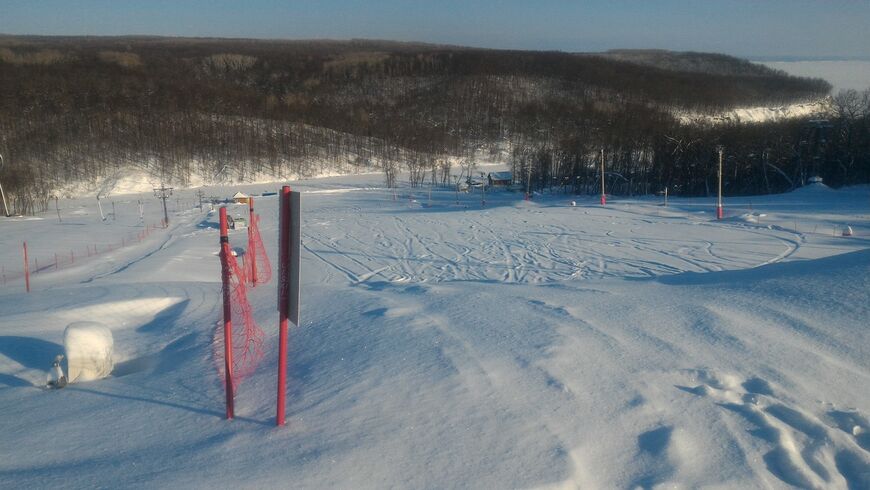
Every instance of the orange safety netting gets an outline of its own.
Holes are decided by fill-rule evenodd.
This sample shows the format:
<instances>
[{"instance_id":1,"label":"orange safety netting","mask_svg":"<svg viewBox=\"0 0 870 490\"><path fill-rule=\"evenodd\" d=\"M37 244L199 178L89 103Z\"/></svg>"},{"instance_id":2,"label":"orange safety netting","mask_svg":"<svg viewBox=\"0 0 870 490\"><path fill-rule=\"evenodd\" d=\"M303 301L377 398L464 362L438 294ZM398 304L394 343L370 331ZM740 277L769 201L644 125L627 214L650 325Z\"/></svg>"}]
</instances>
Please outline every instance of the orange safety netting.
<instances>
[{"instance_id":1,"label":"orange safety netting","mask_svg":"<svg viewBox=\"0 0 870 490\"><path fill-rule=\"evenodd\" d=\"M263 357L263 332L253 319L251 306L247 298L246 276L242 268L238 264L234 255L229 254L227 261L230 272L230 279L229 283L232 315L233 388L237 387L241 381L253 373ZM213 350L213 357L221 379L225 380L224 341L224 326L222 320L217 323L214 333Z\"/></svg>"},{"instance_id":2,"label":"orange safety netting","mask_svg":"<svg viewBox=\"0 0 870 490\"><path fill-rule=\"evenodd\" d=\"M272 274L271 265L260 235L259 228L259 215L252 213L248 233L249 240L245 263L248 284L266 284L271 280Z\"/></svg>"}]
</instances>

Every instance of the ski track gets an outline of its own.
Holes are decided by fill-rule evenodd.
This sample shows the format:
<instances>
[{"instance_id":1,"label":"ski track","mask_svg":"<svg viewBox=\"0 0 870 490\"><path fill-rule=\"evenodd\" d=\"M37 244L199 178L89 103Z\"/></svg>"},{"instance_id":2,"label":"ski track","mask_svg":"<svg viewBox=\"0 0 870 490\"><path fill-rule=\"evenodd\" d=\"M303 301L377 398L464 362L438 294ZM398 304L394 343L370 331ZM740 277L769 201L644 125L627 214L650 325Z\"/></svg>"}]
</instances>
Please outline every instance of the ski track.
<instances>
[{"instance_id":1,"label":"ski track","mask_svg":"<svg viewBox=\"0 0 870 490\"><path fill-rule=\"evenodd\" d=\"M752 468L756 486L870 489L870 423L861 409L801 405L764 374L744 375L710 367L683 369L697 353L666 327L645 324L645 319L692 318L684 334L711 342L708 346L743 353L752 342L729 325L757 325L775 317L791 334L770 327L750 339L781 344L796 352L811 346L806 358L820 360L859 380L866 376L857 358L841 359L849 340L832 337L776 306L755 305L751 314L704 304L687 313L665 300L655 313L632 311L636 306L608 290L583 289L560 283L606 277L644 277L754 268L789 260L805 242L803 235L779 228L678 216L665 217L671 236L664 236L647 214L615 207L563 209L495 207L481 211L371 212L360 216L358 207L314 207L303 230L304 260L323 272L323 279L376 306L363 314L392 322L402 332L437 351L438 364L423 366L451 374L439 378L458 399L476 408L491 424L520 422L546 452L553 488L602 487L594 478L596 445L612 444L609 425L632 427L621 431L637 434L637 454L611 454L621 469L609 485L632 488L687 482L692 487L691 437L706 438L704 430L683 430L696 420L680 418L688 405L713 416L699 423L726 424L734 443L724 451L757 451L761 460L731 459ZM91 276L78 285L49 285L59 293L76 290L74 298L52 293L52 322L86 315L135 326L136 337L120 331L118 344L132 346L120 353L115 378L157 371L179 371L172 375L170 393L146 375L135 377L138 398L160 400L191 411L212 412L221 389L213 382L207 390L191 385L213 377L189 380L169 356L191 343L208 344L219 312L219 284L193 281L124 283L134 266L149 267L148 259L199 240L193 219L178 220L155 249L151 243L119 268ZM490 325L474 304L439 303L439 295L458 290L457 281L489 283L550 283L484 304L522 305L515 324ZM2 321L12 325L38 314L40 306L24 303ZM366 334L366 347L392 343L379 326ZM36 383L41 372L23 369L13 375ZM183 362L210 365L210 359L188 353ZM257 312L273 294L253 297ZM609 366L608 380L597 377L598 364ZM556 301L548 295L564 288L573 288ZM118 398L135 399L117 383ZM49 471L32 458L24 466ZM600 403L587 395L597 392L607 394ZM668 397L648 391L668 390ZM491 289L479 288L483 298Z\"/></svg>"},{"instance_id":2,"label":"ski track","mask_svg":"<svg viewBox=\"0 0 870 490\"><path fill-rule=\"evenodd\" d=\"M686 228L686 238L660 238L653 222L646 217L622 210L596 210L614 215L584 215L586 219L618 226L627 231L621 234L615 229L604 230L600 236L583 230L584 220L572 224L544 221L526 231L519 231L512 225L519 213L510 209L493 209L477 213L462 212L462 220L452 220L454 211L443 216L431 213L411 217L386 213L369 215L351 220L342 218L333 226L325 221L305 231L306 250L353 283L359 283L379 274L392 281L436 282L463 281L494 281L514 283L536 283L611 276L648 277L685 272L709 272L760 266L779 262L794 254L800 246L801 241L783 236L784 231L746 226L671 218L671 227ZM700 237L703 231L699 226L710 227L735 238L724 245ZM751 262L751 256L758 256L761 261ZM728 249L727 254L716 251L724 247ZM759 236L764 246L758 246Z\"/></svg>"}]
</instances>

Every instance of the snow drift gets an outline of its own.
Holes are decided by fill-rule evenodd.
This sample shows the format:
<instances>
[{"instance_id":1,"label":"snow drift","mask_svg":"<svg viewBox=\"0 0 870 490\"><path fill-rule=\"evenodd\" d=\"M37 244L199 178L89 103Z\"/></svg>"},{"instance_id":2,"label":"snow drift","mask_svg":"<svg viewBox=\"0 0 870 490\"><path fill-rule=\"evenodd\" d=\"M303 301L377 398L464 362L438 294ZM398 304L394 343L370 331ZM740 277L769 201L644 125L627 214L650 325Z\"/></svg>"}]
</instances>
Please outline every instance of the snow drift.
<instances>
[{"instance_id":1,"label":"snow drift","mask_svg":"<svg viewBox=\"0 0 870 490\"><path fill-rule=\"evenodd\" d=\"M111 330L103 324L97 322L87 321L85 322L75 322L66 327L64 334L64 346L68 363L68 378L70 383L101 379L109 376L113 368L113 339Z\"/></svg>"}]
</instances>

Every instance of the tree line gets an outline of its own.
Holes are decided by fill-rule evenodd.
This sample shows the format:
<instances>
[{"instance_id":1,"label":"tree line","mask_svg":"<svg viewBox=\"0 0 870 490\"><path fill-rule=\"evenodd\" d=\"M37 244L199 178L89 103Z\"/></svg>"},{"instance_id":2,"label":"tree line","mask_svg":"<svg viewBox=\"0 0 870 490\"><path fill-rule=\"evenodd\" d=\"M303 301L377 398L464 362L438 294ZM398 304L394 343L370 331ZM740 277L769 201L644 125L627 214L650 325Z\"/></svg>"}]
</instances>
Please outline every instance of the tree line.
<instances>
[{"instance_id":1,"label":"tree line","mask_svg":"<svg viewBox=\"0 0 870 490\"><path fill-rule=\"evenodd\" d=\"M594 127L542 141L525 142L514 146L512 164L514 173L521 182L534 190L594 194L599 193L602 152L605 165L605 182L609 193L627 195L658 193L667 187L671 195L708 196L716 193L719 147L723 150L723 173L724 191L732 196L784 192L806 184L811 177L820 176L826 184L836 187L870 182L870 88L864 91L845 90L832 97L832 116L825 119L799 119L753 124L686 125L664 119L648 124L653 119L627 117L611 120L609 130L601 131Z\"/></svg>"},{"instance_id":2,"label":"tree line","mask_svg":"<svg viewBox=\"0 0 870 490\"><path fill-rule=\"evenodd\" d=\"M515 165L533 165L535 185L580 191L593 166L591 156L602 146L624 180L625 192L639 192L667 181L686 195L703 192L702 156L720 140L735 141L734 147L758 148L738 138L776 148L788 146L806 130L788 123L748 127L708 128L681 125L674 116L679 111L710 112L738 106L786 103L818 99L831 89L822 80L798 78L721 55L691 54L691 67L710 65L716 69L673 69L688 63L677 53L671 66L660 60L668 54L656 53L656 65L585 54L489 50L404 43L361 41L270 41L125 37L115 38L0 37L0 152L7 161L0 178L18 212L39 211L62 182L95 181L131 166L143 168L162 179L182 185L195 174L211 182L237 182L255 174L301 176L381 168L394 180L399 169L411 172L415 182L427 175L445 179L445 159L510 148ZM836 177L846 183L859 179L860 156ZM846 146L860 148L863 134L856 115L847 125L856 136ZM791 179L795 174L773 150L763 153ZM750 193L757 178L738 172L738 187ZM774 176L771 192L782 188ZM748 149L731 159L748 158ZM838 151L828 144L824 154Z\"/></svg>"}]
</instances>

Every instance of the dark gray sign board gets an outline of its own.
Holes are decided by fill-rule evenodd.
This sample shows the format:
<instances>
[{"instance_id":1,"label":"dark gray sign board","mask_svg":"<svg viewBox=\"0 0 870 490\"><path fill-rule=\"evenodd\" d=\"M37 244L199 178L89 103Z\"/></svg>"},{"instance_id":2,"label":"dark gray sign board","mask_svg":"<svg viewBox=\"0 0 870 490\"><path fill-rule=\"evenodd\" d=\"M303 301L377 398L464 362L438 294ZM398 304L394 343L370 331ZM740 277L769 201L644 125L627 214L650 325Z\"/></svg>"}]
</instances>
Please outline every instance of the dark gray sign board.
<instances>
[{"instance_id":1,"label":"dark gray sign board","mask_svg":"<svg viewBox=\"0 0 870 490\"><path fill-rule=\"evenodd\" d=\"M289 293L288 297L289 305L289 319L294 325L299 326L300 310L301 244L301 193L297 192L291 192L290 197L290 227L289 246Z\"/></svg>"}]
</instances>

